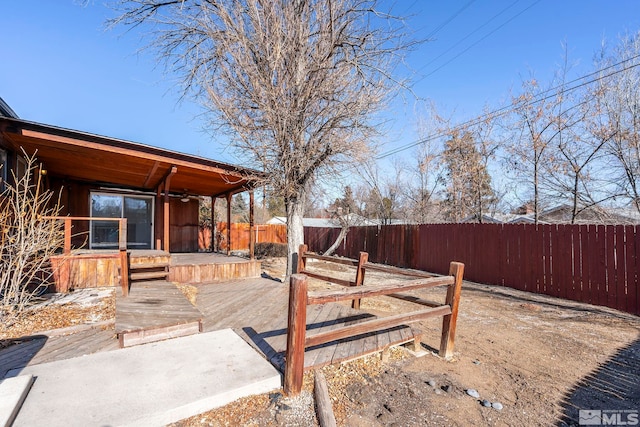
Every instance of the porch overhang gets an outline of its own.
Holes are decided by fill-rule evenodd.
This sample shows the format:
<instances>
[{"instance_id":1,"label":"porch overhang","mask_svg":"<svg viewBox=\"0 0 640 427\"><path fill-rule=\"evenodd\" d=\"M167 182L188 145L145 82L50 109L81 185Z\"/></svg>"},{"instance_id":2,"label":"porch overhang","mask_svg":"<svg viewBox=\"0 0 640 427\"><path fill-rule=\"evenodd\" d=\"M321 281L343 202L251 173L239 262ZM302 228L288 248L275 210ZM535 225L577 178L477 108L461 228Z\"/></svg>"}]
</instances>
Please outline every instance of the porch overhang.
<instances>
[{"instance_id":1,"label":"porch overhang","mask_svg":"<svg viewBox=\"0 0 640 427\"><path fill-rule=\"evenodd\" d=\"M208 196L224 194L231 194L255 188L259 183L264 175L259 171L227 164L204 158L123 140L12 118L0 117L0 131L4 140L17 152L24 150L28 156L36 154L39 161L43 163L48 174L59 178L154 192L163 186L167 175L171 174L171 191L177 194Z\"/></svg>"}]
</instances>

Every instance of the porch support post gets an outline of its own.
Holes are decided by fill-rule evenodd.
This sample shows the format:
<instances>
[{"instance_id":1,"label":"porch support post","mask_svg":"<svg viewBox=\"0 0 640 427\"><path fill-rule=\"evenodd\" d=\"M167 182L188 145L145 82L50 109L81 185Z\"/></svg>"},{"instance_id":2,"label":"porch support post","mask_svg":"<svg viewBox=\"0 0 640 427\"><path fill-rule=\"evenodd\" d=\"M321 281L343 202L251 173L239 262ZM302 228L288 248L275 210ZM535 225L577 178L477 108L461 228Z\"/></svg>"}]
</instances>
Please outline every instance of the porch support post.
<instances>
[{"instance_id":1,"label":"porch support post","mask_svg":"<svg viewBox=\"0 0 640 427\"><path fill-rule=\"evenodd\" d=\"M215 205L217 198L216 196L211 196L211 239L210 237L211 243L211 252L215 252L217 249L215 245L216 239L215 239L217 228L216 230L215 213Z\"/></svg>"},{"instance_id":2,"label":"porch support post","mask_svg":"<svg viewBox=\"0 0 640 427\"><path fill-rule=\"evenodd\" d=\"M228 193L226 196L227 204L227 255L231 255L231 213L232 193Z\"/></svg>"},{"instance_id":3,"label":"porch support post","mask_svg":"<svg viewBox=\"0 0 640 427\"><path fill-rule=\"evenodd\" d=\"M254 191L250 189L249 194L249 229L250 233L249 246L250 258L252 261L255 257L255 236L254 213Z\"/></svg>"},{"instance_id":4,"label":"porch support post","mask_svg":"<svg viewBox=\"0 0 640 427\"><path fill-rule=\"evenodd\" d=\"M165 252L170 252L170 238L169 234L170 226L170 218L169 197L170 185L171 177L177 172L177 168L174 164L166 176L164 182L164 195L163 218L163 237L164 241L163 248Z\"/></svg>"},{"instance_id":5,"label":"porch support post","mask_svg":"<svg viewBox=\"0 0 640 427\"><path fill-rule=\"evenodd\" d=\"M156 196L154 214L154 225L155 249L160 250L162 249L162 244L160 224L162 223L162 215L160 210L160 206L162 201L162 194L161 183L156 189Z\"/></svg>"}]
</instances>

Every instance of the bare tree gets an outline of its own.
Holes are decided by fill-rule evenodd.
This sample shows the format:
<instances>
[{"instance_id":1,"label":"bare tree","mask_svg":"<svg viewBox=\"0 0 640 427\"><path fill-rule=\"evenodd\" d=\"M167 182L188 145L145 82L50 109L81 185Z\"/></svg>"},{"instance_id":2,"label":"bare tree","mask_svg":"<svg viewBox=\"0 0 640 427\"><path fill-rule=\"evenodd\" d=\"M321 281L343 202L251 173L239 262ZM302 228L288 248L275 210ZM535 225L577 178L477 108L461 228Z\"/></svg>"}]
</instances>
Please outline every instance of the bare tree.
<instances>
[{"instance_id":1,"label":"bare tree","mask_svg":"<svg viewBox=\"0 0 640 427\"><path fill-rule=\"evenodd\" d=\"M393 175L381 175L381 166L375 163L367 162L359 167L359 173L365 183L368 190L365 197L365 204L364 213L368 218L377 220L382 225L387 225L391 224L393 219L398 219L404 207L403 193L402 189L404 180L403 173L403 166L398 162L393 163Z\"/></svg>"},{"instance_id":2,"label":"bare tree","mask_svg":"<svg viewBox=\"0 0 640 427\"><path fill-rule=\"evenodd\" d=\"M441 131L440 126L443 122L437 115L433 106L430 115L434 119L429 121L422 119L419 123L419 130L423 141L415 151L414 162L406 166L408 179L403 187L406 201L408 218L411 222L421 224L433 222L442 222L441 201L439 197L444 181L444 170L442 158L442 151L441 140L430 135L438 135Z\"/></svg>"},{"instance_id":3,"label":"bare tree","mask_svg":"<svg viewBox=\"0 0 640 427\"><path fill-rule=\"evenodd\" d=\"M43 191L35 157L26 155L26 171L22 177L13 176L13 183L8 183L6 190L0 196L0 321L8 325L27 309L34 296L38 295L49 285L52 273L49 267L49 259L64 243L63 223L46 217L59 215L59 206L50 191Z\"/></svg>"},{"instance_id":4,"label":"bare tree","mask_svg":"<svg viewBox=\"0 0 640 427\"><path fill-rule=\"evenodd\" d=\"M632 61L640 55L640 33L621 38L618 45L610 53L604 46L596 63L596 67L601 70L597 87L593 91L597 114L593 128L595 138L608 141L605 148L611 160L609 171L617 182L618 191L626 196L636 210L640 211L640 72L637 67L631 67Z\"/></svg>"},{"instance_id":5,"label":"bare tree","mask_svg":"<svg viewBox=\"0 0 640 427\"><path fill-rule=\"evenodd\" d=\"M593 90L565 90L565 78L567 69L565 60L565 65L560 72L561 79L560 88L557 92L557 113L553 118L551 127L554 137L551 143L549 161L544 167L544 185L549 196L563 202L569 199L571 210L570 223L576 223L581 212L594 207L617 196L610 189L608 175L606 171L604 148L616 132L605 132L599 124L600 110Z\"/></svg>"},{"instance_id":6,"label":"bare tree","mask_svg":"<svg viewBox=\"0 0 640 427\"><path fill-rule=\"evenodd\" d=\"M376 10L376 1L358 0L218 0L119 0L116 5L123 13L111 23L135 26L143 24L153 24L153 45L169 68L184 77L185 90L201 101L210 114L211 124L228 133L239 152L264 170L272 187L285 201L288 232L288 252L287 273L294 271L298 245L304 242L302 218L310 182L317 176L330 171L338 164L362 159L368 153L371 139L376 133L376 125L372 119L384 106L400 84L391 77L402 53L412 44L406 41L403 21Z\"/></svg>"},{"instance_id":7,"label":"bare tree","mask_svg":"<svg viewBox=\"0 0 640 427\"><path fill-rule=\"evenodd\" d=\"M514 121L511 127L511 134L510 143L506 146L508 167L514 172L517 180L526 182L533 193L531 197L533 207L534 223L538 223L541 210L543 164L550 169L554 168L553 158L548 155L548 148L558 135L562 128L556 126L559 114L560 97L556 97L537 99L541 94L548 91L540 88L539 82L532 78L522 83L523 92L512 100Z\"/></svg>"}]
</instances>

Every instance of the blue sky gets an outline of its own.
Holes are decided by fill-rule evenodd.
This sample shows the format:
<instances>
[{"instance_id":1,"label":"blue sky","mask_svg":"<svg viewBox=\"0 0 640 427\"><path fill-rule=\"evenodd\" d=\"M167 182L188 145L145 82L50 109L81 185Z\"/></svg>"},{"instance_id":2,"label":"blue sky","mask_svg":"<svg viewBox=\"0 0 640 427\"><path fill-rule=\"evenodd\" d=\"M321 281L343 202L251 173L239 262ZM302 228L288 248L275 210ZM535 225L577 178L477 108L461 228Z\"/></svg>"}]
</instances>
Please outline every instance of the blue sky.
<instances>
[{"instance_id":1,"label":"blue sky","mask_svg":"<svg viewBox=\"0 0 640 427\"><path fill-rule=\"evenodd\" d=\"M114 14L99 0L90 0L87 6L81 8L75 0L5 0L0 3L0 27L3 33L0 49L0 96L24 119L125 139L236 163L243 163L225 148L225 140L203 132L198 107L189 101L178 102L179 95L171 78L156 68L152 52L136 53L143 43L136 34L124 34L123 29L104 31L104 20ZM391 2L398 13L412 15L408 21L418 37L432 39L407 57L408 65L416 71L414 91L419 97L432 100L441 112L459 122L480 114L484 104L494 108L504 105L510 88L515 88L532 72L541 80L549 79L563 56L562 43L567 44L571 62L576 63L574 77L589 72L593 55L604 38L612 42L624 31L634 32L640 30L640 0L464 0L450 1L408 0ZM419 137L416 130L418 102L409 95L393 103L387 116L391 119L381 152L410 143ZM402 153L411 156L411 149Z\"/></svg>"}]
</instances>

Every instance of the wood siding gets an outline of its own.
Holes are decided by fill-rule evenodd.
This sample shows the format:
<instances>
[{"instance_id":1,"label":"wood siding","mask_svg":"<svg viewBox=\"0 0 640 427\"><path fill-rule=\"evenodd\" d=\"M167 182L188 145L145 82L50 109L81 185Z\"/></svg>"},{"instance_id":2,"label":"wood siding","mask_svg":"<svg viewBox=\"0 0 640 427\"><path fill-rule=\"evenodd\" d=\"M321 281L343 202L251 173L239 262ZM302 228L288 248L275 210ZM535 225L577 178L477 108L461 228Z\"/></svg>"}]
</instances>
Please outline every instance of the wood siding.
<instances>
[{"instance_id":1,"label":"wood siding","mask_svg":"<svg viewBox=\"0 0 640 427\"><path fill-rule=\"evenodd\" d=\"M178 198L170 198L170 252L198 252L198 223L199 203L196 199L183 202Z\"/></svg>"}]
</instances>

